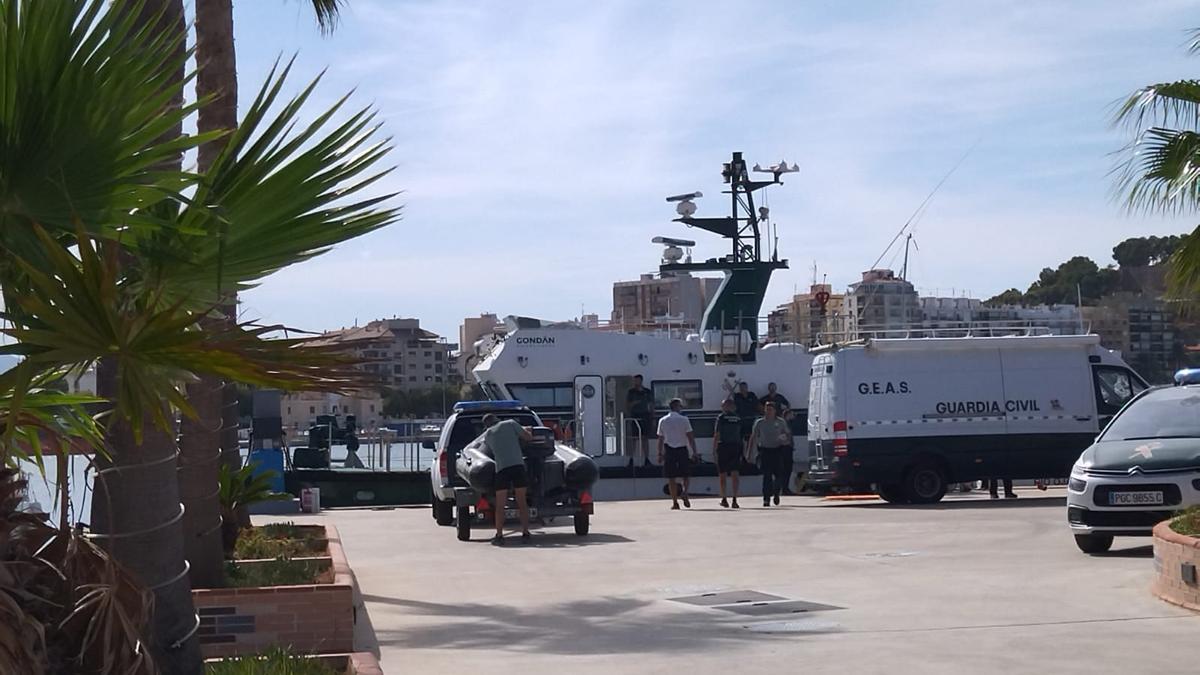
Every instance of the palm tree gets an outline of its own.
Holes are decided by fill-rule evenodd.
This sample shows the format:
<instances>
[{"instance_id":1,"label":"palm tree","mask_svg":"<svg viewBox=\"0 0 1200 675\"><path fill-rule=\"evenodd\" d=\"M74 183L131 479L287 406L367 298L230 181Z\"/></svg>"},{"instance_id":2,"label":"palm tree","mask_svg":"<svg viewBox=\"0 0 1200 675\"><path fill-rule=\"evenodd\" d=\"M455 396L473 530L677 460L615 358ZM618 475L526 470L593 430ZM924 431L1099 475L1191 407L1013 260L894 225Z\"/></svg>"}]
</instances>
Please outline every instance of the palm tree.
<instances>
[{"instance_id":1,"label":"palm tree","mask_svg":"<svg viewBox=\"0 0 1200 675\"><path fill-rule=\"evenodd\" d=\"M1200 207L1200 80L1190 79L1149 85L1133 93L1117 110L1114 122L1127 126L1134 138L1119 154L1121 158L1116 170L1118 191L1131 211L1154 212L1170 214L1195 213ZM1200 290L1200 226L1185 238L1171 258L1170 283L1173 294L1183 298L1195 297ZM1200 30L1193 30L1189 53L1200 53Z\"/></svg>"},{"instance_id":2,"label":"palm tree","mask_svg":"<svg viewBox=\"0 0 1200 675\"><path fill-rule=\"evenodd\" d=\"M186 508L184 522L186 552L191 563L191 580L198 588L219 585L223 573L220 537L220 509L215 493L219 462L235 471L241 463L238 435L237 392L230 382L206 376L188 385L187 392L197 417L182 421L178 479L182 498ZM196 127L200 133L232 130L237 127L238 104L236 54L234 37L232 0L196 0L197 96L207 101L199 110ZM336 24L342 0L311 0L313 12L322 31L330 32ZM198 148L198 170L204 172L208 170L222 150L228 137L221 135ZM237 322L237 293L227 291L221 302L224 322ZM238 511L244 527L249 525L248 512L243 508Z\"/></svg>"},{"instance_id":3,"label":"palm tree","mask_svg":"<svg viewBox=\"0 0 1200 675\"><path fill-rule=\"evenodd\" d=\"M174 30L158 31L99 0L0 0L0 67L7 73L0 111L0 285L8 327L2 331L18 341L6 350L26 357L11 375L0 377L0 392L9 391L8 419L22 420L25 393L45 374L100 365L103 397L112 404L106 422L108 447L96 447L97 455L113 457L97 477L92 525L99 540L155 598L150 650L165 673L196 673L200 668L183 546L175 462L174 412L195 413L179 386L202 375L273 387L343 391L360 381L344 357L290 340L269 340L274 328L227 324L200 326L214 316L226 291L250 286L271 273L396 220L397 210L380 205L391 196L355 197L382 175L374 167L390 148L376 139L372 111L360 110L341 123L331 123L345 100L307 125L298 124L302 109L317 82L287 102L279 99L288 68L273 72L226 145L202 174L180 171L177 156L212 139L215 134L181 135L177 130L198 105L176 106L188 77L178 78L180 37ZM23 452L11 425L5 425L3 452L6 459Z\"/></svg>"}]
</instances>

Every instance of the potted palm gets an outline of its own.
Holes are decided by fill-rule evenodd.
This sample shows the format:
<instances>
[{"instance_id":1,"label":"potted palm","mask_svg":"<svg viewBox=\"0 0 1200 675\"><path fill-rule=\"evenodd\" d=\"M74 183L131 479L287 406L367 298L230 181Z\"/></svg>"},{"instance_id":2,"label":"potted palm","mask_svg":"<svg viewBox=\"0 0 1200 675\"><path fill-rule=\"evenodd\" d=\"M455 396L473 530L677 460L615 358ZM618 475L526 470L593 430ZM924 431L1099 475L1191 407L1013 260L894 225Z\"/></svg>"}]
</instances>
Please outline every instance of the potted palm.
<instances>
[{"instance_id":1,"label":"potted palm","mask_svg":"<svg viewBox=\"0 0 1200 675\"><path fill-rule=\"evenodd\" d=\"M0 0L0 60L4 65L4 105L0 105L0 284L7 335L17 342L3 351L23 357L19 366L0 377L0 396L7 402L2 450L5 463L40 454L43 447L83 449L95 456L98 468L90 537L138 587L151 590L154 612L146 622L135 616L121 625L141 634L129 643L167 672L198 672L197 621L186 572L176 475L175 416L195 413L182 388L203 375L277 388L343 391L363 383L352 363L336 353L306 346L300 338L274 339L281 327L209 322L232 291L253 285L268 275L396 220L385 195L361 196L383 173L377 166L388 150L368 109L341 115L344 99L331 110L303 113L316 81L291 98L281 95L290 65L274 71L249 106L237 131L190 135L180 132L199 104L176 105L190 76L176 77L188 58L179 34L149 30L140 14L101 0ZM47 423L31 412L29 395L46 376L98 367L102 435L55 428L59 418L95 419L89 402L61 400ZM181 167L178 156L218 136L226 136L225 146L204 172ZM216 496L217 484L197 489ZM0 589L0 604L15 598Z\"/></svg>"}]
</instances>

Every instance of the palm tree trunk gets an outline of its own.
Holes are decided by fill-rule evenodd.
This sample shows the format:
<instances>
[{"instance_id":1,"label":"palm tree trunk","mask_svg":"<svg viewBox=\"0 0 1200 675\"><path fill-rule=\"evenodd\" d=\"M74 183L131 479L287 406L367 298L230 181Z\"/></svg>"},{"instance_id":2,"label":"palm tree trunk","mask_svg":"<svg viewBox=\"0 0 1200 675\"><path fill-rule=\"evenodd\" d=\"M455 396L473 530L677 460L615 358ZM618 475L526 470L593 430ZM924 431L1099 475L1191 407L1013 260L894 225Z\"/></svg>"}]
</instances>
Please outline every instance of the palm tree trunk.
<instances>
[{"instance_id":1,"label":"palm tree trunk","mask_svg":"<svg viewBox=\"0 0 1200 675\"><path fill-rule=\"evenodd\" d=\"M140 444L126 421L114 418L107 429L107 437L112 454L111 462L98 457L92 508L92 531L98 542L144 586L153 593L154 603L151 650L157 665L166 675L200 675L203 667L196 631L198 620L192 599L181 525L182 508L175 468L177 452L172 434L156 428L146 419ZM98 395L111 399L118 395L115 362L105 359L97 368Z\"/></svg>"},{"instance_id":2,"label":"palm tree trunk","mask_svg":"<svg viewBox=\"0 0 1200 675\"><path fill-rule=\"evenodd\" d=\"M238 126L237 93L237 77L232 0L196 0L196 50L199 67L197 78L197 95L214 99L199 110L197 126L200 133L217 130L233 130ZM218 409L213 411L197 409L201 420L219 420L221 428L219 439L221 462L233 470L241 467L241 460L237 431L239 419L237 405L237 389L229 382L223 382ZM198 167L201 172L207 171L227 143L224 138L200 146L198 153ZM236 322L237 297L235 292L223 300L222 309L226 321ZM249 517L244 507L237 512L242 525L249 526Z\"/></svg>"},{"instance_id":3,"label":"palm tree trunk","mask_svg":"<svg viewBox=\"0 0 1200 675\"><path fill-rule=\"evenodd\" d=\"M181 421L177 478L180 498L185 508L183 522L184 552L191 565L189 575L193 588L214 588L224 584L224 559L221 532L222 521L218 493L219 474L222 379L213 377L202 377L186 386L186 395L199 416L194 419L185 416Z\"/></svg>"},{"instance_id":4,"label":"palm tree trunk","mask_svg":"<svg viewBox=\"0 0 1200 675\"><path fill-rule=\"evenodd\" d=\"M178 478L181 497L186 508L184 522L186 552L191 563L191 581L195 587L215 587L223 582L223 549L221 535L221 512L217 489L220 463L229 463L233 469L241 465L238 451L236 407L232 420L225 415L226 397L231 391L236 400L236 389L219 377L204 376L187 386L186 393L197 418L182 420ZM234 59L232 24L232 0L196 0L197 96L213 98L199 110L198 132L235 129L237 122L236 67ZM225 138L202 145L198 151L198 170L206 172L224 147ZM222 303L225 322L231 319L230 305L237 306L235 297L232 302ZM227 447L230 432L232 436L232 448Z\"/></svg>"},{"instance_id":5,"label":"palm tree trunk","mask_svg":"<svg viewBox=\"0 0 1200 675\"><path fill-rule=\"evenodd\" d=\"M113 415L105 432L112 460L96 457L97 471L93 498L91 530L97 541L154 596L151 652L160 671L167 675L202 675L203 662L196 633L198 622L188 577L181 518L183 509L176 474L177 448L173 434L155 427L150 419L142 420L143 433L139 443L129 423ZM156 23L159 30L178 34L178 53L181 57L185 48L186 27L182 0L144 0L137 19L144 25ZM115 360L104 359L97 365L97 394L114 401L120 390ZM169 105L182 106L182 89ZM129 11L129 4L117 3L114 11ZM181 58L178 80L184 76ZM181 127L167 133L179 136Z\"/></svg>"}]
</instances>

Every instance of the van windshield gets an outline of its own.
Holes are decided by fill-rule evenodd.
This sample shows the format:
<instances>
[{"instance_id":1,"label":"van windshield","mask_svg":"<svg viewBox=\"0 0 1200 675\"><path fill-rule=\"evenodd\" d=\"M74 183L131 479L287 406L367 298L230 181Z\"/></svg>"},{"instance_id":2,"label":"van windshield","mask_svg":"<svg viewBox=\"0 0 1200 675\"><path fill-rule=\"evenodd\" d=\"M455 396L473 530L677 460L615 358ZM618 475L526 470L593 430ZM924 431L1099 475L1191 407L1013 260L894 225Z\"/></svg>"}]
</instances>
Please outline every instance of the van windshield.
<instances>
[{"instance_id":1,"label":"van windshield","mask_svg":"<svg viewBox=\"0 0 1200 675\"><path fill-rule=\"evenodd\" d=\"M1104 433L1100 442L1151 439L1178 438L1200 438L1200 389L1180 387L1153 392L1133 404L1113 420Z\"/></svg>"}]
</instances>

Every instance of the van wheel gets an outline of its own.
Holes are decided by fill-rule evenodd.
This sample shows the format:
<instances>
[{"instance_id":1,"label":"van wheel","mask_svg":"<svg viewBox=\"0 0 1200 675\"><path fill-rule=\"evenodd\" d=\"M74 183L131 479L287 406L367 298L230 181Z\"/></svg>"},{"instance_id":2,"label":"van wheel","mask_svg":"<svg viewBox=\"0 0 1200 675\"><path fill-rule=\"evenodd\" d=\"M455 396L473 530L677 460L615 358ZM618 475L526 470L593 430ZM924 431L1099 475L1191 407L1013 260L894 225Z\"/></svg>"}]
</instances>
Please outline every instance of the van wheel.
<instances>
[{"instance_id":1,"label":"van wheel","mask_svg":"<svg viewBox=\"0 0 1200 675\"><path fill-rule=\"evenodd\" d=\"M945 474L942 468L934 462L927 461L916 465L906 473L904 485L904 492L909 502L916 504L931 504L940 501L944 496L948 486Z\"/></svg>"},{"instance_id":2,"label":"van wheel","mask_svg":"<svg viewBox=\"0 0 1200 675\"><path fill-rule=\"evenodd\" d=\"M433 503L433 511L435 520L439 526L448 526L453 524L454 520L454 503L450 500L442 500L435 497Z\"/></svg>"},{"instance_id":3,"label":"van wheel","mask_svg":"<svg viewBox=\"0 0 1200 675\"><path fill-rule=\"evenodd\" d=\"M574 515L574 525L575 533L579 536L585 536L589 533L590 525L590 516L586 513L578 513Z\"/></svg>"},{"instance_id":4,"label":"van wheel","mask_svg":"<svg viewBox=\"0 0 1200 675\"><path fill-rule=\"evenodd\" d=\"M1113 536L1102 534L1076 534L1074 537L1077 547L1083 552L1089 554L1098 554L1106 552L1110 549L1113 542Z\"/></svg>"},{"instance_id":5,"label":"van wheel","mask_svg":"<svg viewBox=\"0 0 1200 675\"><path fill-rule=\"evenodd\" d=\"M471 532L471 519L470 508L466 506L457 507L456 520L457 539L461 541L469 541Z\"/></svg>"},{"instance_id":6,"label":"van wheel","mask_svg":"<svg viewBox=\"0 0 1200 675\"><path fill-rule=\"evenodd\" d=\"M907 503L907 497L901 485L892 483L893 484L882 484L878 486L877 494L880 498L889 503L896 504L900 504Z\"/></svg>"}]
</instances>

